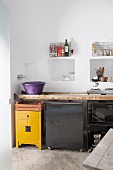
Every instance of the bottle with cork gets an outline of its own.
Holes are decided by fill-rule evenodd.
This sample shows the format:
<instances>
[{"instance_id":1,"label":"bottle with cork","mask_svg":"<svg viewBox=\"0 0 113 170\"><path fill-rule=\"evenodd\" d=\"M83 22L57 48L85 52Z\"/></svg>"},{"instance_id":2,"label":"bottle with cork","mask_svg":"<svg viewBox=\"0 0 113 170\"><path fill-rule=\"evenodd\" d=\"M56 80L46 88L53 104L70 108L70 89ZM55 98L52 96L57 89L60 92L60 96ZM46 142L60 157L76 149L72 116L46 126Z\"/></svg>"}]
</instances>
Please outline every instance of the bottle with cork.
<instances>
[{"instance_id":1,"label":"bottle with cork","mask_svg":"<svg viewBox=\"0 0 113 170\"><path fill-rule=\"evenodd\" d=\"M68 39L65 39L64 48L64 56L69 56L69 44L67 40Z\"/></svg>"}]
</instances>

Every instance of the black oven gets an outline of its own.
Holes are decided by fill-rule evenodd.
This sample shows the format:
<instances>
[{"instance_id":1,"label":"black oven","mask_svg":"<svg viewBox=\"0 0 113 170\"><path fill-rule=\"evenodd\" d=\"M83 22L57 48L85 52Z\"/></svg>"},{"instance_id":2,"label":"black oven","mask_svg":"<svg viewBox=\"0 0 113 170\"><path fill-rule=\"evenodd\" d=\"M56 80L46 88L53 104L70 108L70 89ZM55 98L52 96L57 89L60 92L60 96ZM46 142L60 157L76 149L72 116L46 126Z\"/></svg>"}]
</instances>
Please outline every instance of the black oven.
<instances>
[{"instance_id":1,"label":"black oven","mask_svg":"<svg viewBox=\"0 0 113 170\"><path fill-rule=\"evenodd\" d=\"M113 123L113 101L88 101L88 122L91 123Z\"/></svg>"}]
</instances>

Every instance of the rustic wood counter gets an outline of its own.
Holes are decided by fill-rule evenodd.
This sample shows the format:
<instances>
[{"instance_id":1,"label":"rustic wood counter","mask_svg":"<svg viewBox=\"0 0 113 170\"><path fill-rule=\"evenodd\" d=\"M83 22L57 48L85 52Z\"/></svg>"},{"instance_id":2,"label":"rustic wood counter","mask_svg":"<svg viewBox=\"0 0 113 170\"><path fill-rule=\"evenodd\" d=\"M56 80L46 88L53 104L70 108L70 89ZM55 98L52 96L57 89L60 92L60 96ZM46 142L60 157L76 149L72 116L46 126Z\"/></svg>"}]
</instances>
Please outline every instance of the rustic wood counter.
<instances>
[{"instance_id":1,"label":"rustic wood counter","mask_svg":"<svg viewBox=\"0 0 113 170\"><path fill-rule=\"evenodd\" d=\"M28 100L35 100L39 99L44 100L113 100L113 95L108 95L92 94L88 95L87 93L43 93L45 94L37 95L31 95L21 94L17 96L21 99Z\"/></svg>"}]
</instances>

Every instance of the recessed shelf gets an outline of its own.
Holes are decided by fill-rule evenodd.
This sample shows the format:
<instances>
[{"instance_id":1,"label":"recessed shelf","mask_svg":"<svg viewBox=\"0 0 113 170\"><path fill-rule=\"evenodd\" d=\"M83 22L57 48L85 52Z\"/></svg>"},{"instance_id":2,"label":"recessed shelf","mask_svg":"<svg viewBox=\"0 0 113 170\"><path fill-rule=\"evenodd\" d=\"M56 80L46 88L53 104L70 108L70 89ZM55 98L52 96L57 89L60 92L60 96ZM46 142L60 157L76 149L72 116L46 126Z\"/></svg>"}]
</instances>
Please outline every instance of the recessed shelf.
<instances>
[{"instance_id":1,"label":"recessed shelf","mask_svg":"<svg viewBox=\"0 0 113 170\"><path fill-rule=\"evenodd\" d=\"M51 78L53 79L51 79L48 81L55 82L74 82L76 80L69 80L57 79Z\"/></svg>"},{"instance_id":2,"label":"recessed shelf","mask_svg":"<svg viewBox=\"0 0 113 170\"><path fill-rule=\"evenodd\" d=\"M65 60L55 59L57 60L52 59L54 60L50 59L48 61L48 67L49 71L48 69L49 73L48 71L49 80L51 81L55 81L70 82L75 81L75 60L73 59L74 60L70 59L71 60L67 59L68 58L70 57L65 57L67 58ZM57 56L56 58L58 58ZM61 58L63 58L62 56Z\"/></svg>"},{"instance_id":3,"label":"recessed shelf","mask_svg":"<svg viewBox=\"0 0 113 170\"><path fill-rule=\"evenodd\" d=\"M93 43L92 46L92 56L98 56L96 57L101 56L113 56L113 41L103 42L99 42L97 41Z\"/></svg>"},{"instance_id":4,"label":"recessed shelf","mask_svg":"<svg viewBox=\"0 0 113 170\"><path fill-rule=\"evenodd\" d=\"M50 60L72 60L73 59L74 61L75 57L76 56L69 56L67 57L52 57L47 59Z\"/></svg>"},{"instance_id":5,"label":"recessed shelf","mask_svg":"<svg viewBox=\"0 0 113 170\"><path fill-rule=\"evenodd\" d=\"M108 60L105 58L101 59L101 58L97 59L98 60L94 59L95 60L91 59L90 62L90 81L93 77L97 76L96 71L98 69L101 67L104 67L105 71L104 73L104 77L108 77L108 78L107 82L103 82L105 83L109 82L113 82L113 58L109 58Z\"/></svg>"},{"instance_id":6,"label":"recessed shelf","mask_svg":"<svg viewBox=\"0 0 113 170\"><path fill-rule=\"evenodd\" d=\"M27 65L31 64L35 64L35 62L25 62L23 63Z\"/></svg>"},{"instance_id":7,"label":"recessed shelf","mask_svg":"<svg viewBox=\"0 0 113 170\"><path fill-rule=\"evenodd\" d=\"M92 60L97 59L97 60L100 59L113 59L113 56L97 56L89 58Z\"/></svg>"}]
</instances>

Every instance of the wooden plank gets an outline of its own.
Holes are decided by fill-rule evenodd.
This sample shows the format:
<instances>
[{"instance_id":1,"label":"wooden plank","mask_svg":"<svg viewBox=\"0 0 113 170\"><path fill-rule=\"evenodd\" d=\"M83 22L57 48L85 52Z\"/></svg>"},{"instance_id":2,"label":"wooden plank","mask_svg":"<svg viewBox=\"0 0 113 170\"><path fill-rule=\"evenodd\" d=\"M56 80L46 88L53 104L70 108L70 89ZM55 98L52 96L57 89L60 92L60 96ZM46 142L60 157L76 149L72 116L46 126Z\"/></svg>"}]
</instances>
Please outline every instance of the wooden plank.
<instances>
[{"instance_id":1,"label":"wooden plank","mask_svg":"<svg viewBox=\"0 0 113 170\"><path fill-rule=\"evenodd\" d=\"M79 95L81 94L65 94L67 95L60 94L56 95L58 94L53 94L43 95L45 94L37 95L25 95L19 94L21 95L18 95L20 99L27 100L40 100L38 99L47 100L113 100L113 95L100 95L96 94L95 96L95 94L91 95L83 94Z\"/></svg>"},{"instance_id":2,"label":"wooden plank","mask_svg":"<svg viewBox=\"0 0 113 170\"><path fill-rule=\"evenodd\" d=\"M103 156L97 167L97 169L108 170L113 170L113 140L109 147L104 156L104 158ZM112 136L113 138L113 133Z\"/></svg>"},{"instance_id":3,"label":"wooden plank","mask_svg":"<svg viewBox=\"0 0 113 170\"><path fill-rule=\"evenodd\" d=\"M15 104L15 106L19 108L19 107L22 108L28 107L29 108L34 108L41 107L41 104Z\"/></svg>"},{"instance_id":4,"label":"wooden plank","mask_svg":"<svg viewBox=\"0 0 113 170\"><path fill-rule=\"evenodd\" d=\"M41 111L41 108L16 108L16 111Z\"/></svg>"},{"instance_id":5,"label":"wooden plank","mask_svg":"<svg viewBox=\"0 0 113 170\"><path fill-rule=\"evenodd\" d=\"M92 168L97 169L98 165L105 154L113 141L113 129L110 129L103 138L100 142L92 152L91 154L90 152L90 154L83 163L84 166L88 168Z\"/></svg>"},{"instance_id":6,"label":"wooden plank","mask_svg":"<svg viewBox=\"0 0 113 170\"><path fill-rule=\"evenodd\" d=\"M16 103L15 106L15 110L20 111L41 111L44 104L43 100L42 102L41 100L40 103Z\"/></svg>"}]
</instances>

